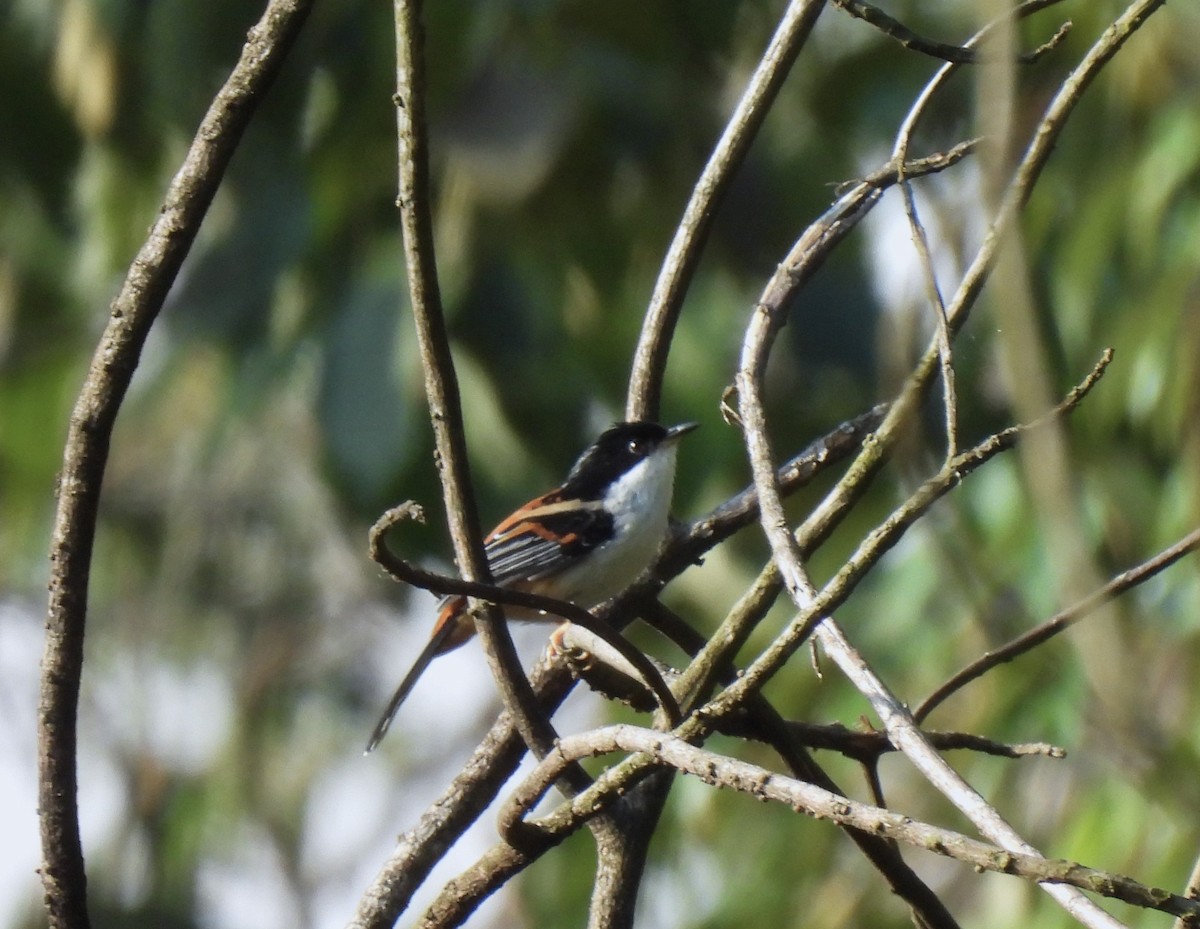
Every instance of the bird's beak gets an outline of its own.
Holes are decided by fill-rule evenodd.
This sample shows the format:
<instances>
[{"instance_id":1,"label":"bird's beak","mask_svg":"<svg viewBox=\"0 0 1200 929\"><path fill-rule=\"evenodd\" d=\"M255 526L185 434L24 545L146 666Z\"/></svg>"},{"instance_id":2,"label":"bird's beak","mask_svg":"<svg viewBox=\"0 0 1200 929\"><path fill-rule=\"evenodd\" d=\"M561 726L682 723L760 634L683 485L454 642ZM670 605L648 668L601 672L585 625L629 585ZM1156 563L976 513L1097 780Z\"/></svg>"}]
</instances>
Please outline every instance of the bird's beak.
<instances>
[{"instance_id":1,"label":"bird's beak","mask_svg":"<svg viewBox=\"0 0 1200 929\"><path fill-rule=\"evenodd\" d=\"M676 441L684 435L699 427L700 423L696 422L688 422L670 427L667 431L666 442L670 443Z\"/></svg>"}]
</instances>

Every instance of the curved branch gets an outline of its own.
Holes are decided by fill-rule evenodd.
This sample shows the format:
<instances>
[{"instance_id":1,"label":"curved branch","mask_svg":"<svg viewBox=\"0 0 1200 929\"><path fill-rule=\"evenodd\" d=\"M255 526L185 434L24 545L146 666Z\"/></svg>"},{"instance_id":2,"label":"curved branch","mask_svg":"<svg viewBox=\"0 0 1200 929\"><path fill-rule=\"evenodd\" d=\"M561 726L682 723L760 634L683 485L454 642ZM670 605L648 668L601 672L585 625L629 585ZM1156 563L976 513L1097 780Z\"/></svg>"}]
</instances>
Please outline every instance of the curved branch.
<instances>
[{"instance_id":1,"label":"curved branch","mask_svg":"<svg viewBox=\"0 0 1200 929\"><path fill-rule=\"evenodd\" d=\"M653 291L634 358L626 406L627 419L659 419L662 383L670 344L689 284L716 210L793 64L824 7L824 0L792 0L783 18L700 177L678 225Z\"/></svg>"},{"instance_id":2,"label":"curved branch","mask_svg":"<svg viewBox=\"0 0 1200 929\"><path fill-rule=\"evenodd\" d=\"M308 14L312 0L271 0L259 22L249 30L240 59L205 114L180 169L171 182L158 215L110 309L110 316L71 416L57 488L57 506L50 552L51 571L38 712L39 813L43 858L40 870L50 926L85 929L89 924L77 801L76 730L90 570L100 494L113 428L147 336L186 257L233 154L262 97L270 87Z\"/></svg>"}]
</instances>

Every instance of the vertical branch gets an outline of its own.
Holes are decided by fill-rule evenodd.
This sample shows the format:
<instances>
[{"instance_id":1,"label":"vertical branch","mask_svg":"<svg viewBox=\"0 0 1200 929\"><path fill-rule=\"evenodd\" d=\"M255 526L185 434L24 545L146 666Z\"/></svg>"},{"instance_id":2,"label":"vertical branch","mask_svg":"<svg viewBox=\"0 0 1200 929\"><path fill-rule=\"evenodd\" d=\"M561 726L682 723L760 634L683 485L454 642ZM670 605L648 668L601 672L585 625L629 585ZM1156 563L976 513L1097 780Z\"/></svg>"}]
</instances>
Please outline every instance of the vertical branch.
<instances>
[{"instance_id":1,"label":"vertical branch","mask_svg":"<svg viewBox=\"0 0 1200 929\"><path fill-rule=\"evenodd\" d=\"M597 849L597 867L589 909L588 929L630 929L635 925L636 905L648 855L650 842L657 828L676 773L664 768L635 785L608 809L605 815L597 820L602 827L594 830Z\"/></svg>"},{"instance_id":2,"label":"vertical branch","mask_svg":"<svg viewBox=\"0 0 1200 929\"><path fill-rule=\"evenodd\" d=\"M944 419L947 438L946 461L958 454L957 428L957 402L951 344L951 335L944 297L939 288L925 230L920 220L911 182L905 177L900 184L914 244L923 272L927 296L935 312L936 342L943 382ZM892 154L893 160L902 171L907 160L913 132L936 93L960 67L961 62L948 61L938 71L918 96L897 132ZM996 29L1016 18L1031 14L1049 3L1027 2L1016 9L1002 14L969 39L963 48L973 50Z\"/></svg>"},{"instance_id":3,"label":"vertical branch","mask_svg":"<svg viewBox=\"0 0 1200 929\"><path fill-rule=\"evenodd\" d=\"M424 31L421 0L398 0L395 10L397 56L398 206L400 211L408 283L424 372L424 383L437 450L436 462L441 480L446 514L460 570L468 580L488 580L466 451L459 392L445 325L435 261L430 200L428 135L425 111Z\"/></svg>"},{"instance_id":4,"label":"vertical branch","mask_svg":"<svg viewBox=\"0 0 1200 929\"><path fill-rule=\"evenodd\" d=\"M792 0L697 183L669 247L648 308L633 362L625 415L630 419L658 419L667 355L686 292L717 209L723 197L825 4L824 0Z\"/></svg>"},{"instance_id":5,"label":"vertical branch","mask_svg":"<svg viewBox=\"0 0 1200 929\"><path fill-rule=\"evenodd\" d=\"M445 323L436 269L430 200L428 132L425 111L424 31L421 0L396 0L394 11L397 53L398 207L400 211L408 281L437 453L436 458L448 523L459 569L466 580L490 582L467 460L460 397ZM539 755L547 751L556 737L523 672L516 650L495 606L488 606L477 616L476 625L507 709L511 712L527 745Z\"/></svg>"},{"instance_id":6,"label":"vertical branch","mask_svg":"<svg viewBox=\"0 0 1200 929\"><path fill-rule=\"evenodd\" d=\"M115 421L139 360L141 350L254 110L277 74L309 11L311 0L272 0L258 23L249 32L241 57L204 117L180 169L171 182L159 214L110 308L110 316L71 416L57 490L57 505L50 552L51 571L38 711L39 812L43 860L40 870L50 926L84 929L89 925L86 901L86 875L80 838L77 799L77 712L82 668L89 579L100 495Z\"/></svg>"}]
</instances>

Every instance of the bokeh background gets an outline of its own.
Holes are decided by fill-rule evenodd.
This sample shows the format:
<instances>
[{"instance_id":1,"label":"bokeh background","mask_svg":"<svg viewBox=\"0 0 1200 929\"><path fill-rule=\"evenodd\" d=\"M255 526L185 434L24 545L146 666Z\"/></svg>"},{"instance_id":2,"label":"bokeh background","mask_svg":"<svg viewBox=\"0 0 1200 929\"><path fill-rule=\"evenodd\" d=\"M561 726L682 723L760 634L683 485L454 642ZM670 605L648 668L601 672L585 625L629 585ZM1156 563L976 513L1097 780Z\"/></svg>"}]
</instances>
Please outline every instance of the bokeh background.
<instances>
[{"instance_id":1,"label":"bokeh background","mask_svg":"<svg viewBox=\"0 0 1200 929\"><path fill-rule=\"evenodd\" d=\"M466 757L497 705L479 653L472 647L438 663L377 755L360 757L373 718L426 632L433 602L387 582L365 557L366 527L399 500L439 501L405 290L396 210L393 36L388 3L318 3L296 49L249 131L148 345L115 434L96 549L80 720L83 835L96 926L217 928L340 925L391 846ZM661 257L696 176L781 12L781 3L449 2L427 10L439 263L484 522L555 482L595 432L621 414L632 348ZM0 0L0 723L0 926L40 926L35 792L35 710L54 482L69 413L108 307L200 118L262 6L247 0ZM1068 428L1071 488L1083 517L1074 530L1102 577L1156 552L1199 522L1200 421L1200 8L1177 2L1155 16L1084 99L1034 196L1023 227L1050 382L1065 391L1112 345L1117 361ZM1123 600L1093 637L1069 635L974 686L935 714L932 725L1066 746L1068 760L953 759L1043 850L1181 889L1200 847L1197 782L1200 577L1187 561ZM749 480L738 436L716 413L756 294L801 229L832 199L836 185L881 163L897 124L937 64L828 9L723 206L685 309L667 377L663 418L704 422L683 451L676 512L696 516ZM1045 539L1029 474L1015 457L991 463L904 541L841 614L846 627L901 695L914 703L962 663L1064 606L1060 561ZM680 782L657 840L641 910L644 926L905 926L908 917L830 826ZM929 326L920 274L898 199L891 194L798 300L770 372L775 441L788 450L889 395ZM477 925L583 925L592 853L583 833L486 906ZM922 857L914 860L968 926L1062 925L1067 917L1023 884ZM965 441L1013 420L994 338L1005 317L985 298L956 349ZM981 235L978 171L970 162L920 188L946 291ZM1018 116L1030 126L1059 82L1121 4L1067 2L1021 27L1032 46L1070 17L1076 28L1061 49L1021 74ZM671 601L701 628L713 628L766 555L750 532L672 585ZM821 577L935 460L938 412L931 407L927 431L815 560ZM769 692L788 713L854 725L866 707L833 673L818 681L802 657ZM972 134L983 93L965 73L937 103L914 152L936 151ZM961 41L982 15L968 2L886 6L928 36ZM898 760L886 762L884 777L900 809L959 825ZM405 539L411 552L445 568L448 546L438 519ZM486 820L437 874L448 877L496 838ZM613 711L577 693L562 715L564 728L592 723ZM829 759L838 778L862 795L854 769ZM523 630L520 644L532 660L544 634Z\"/></svg>"}]
</instances>

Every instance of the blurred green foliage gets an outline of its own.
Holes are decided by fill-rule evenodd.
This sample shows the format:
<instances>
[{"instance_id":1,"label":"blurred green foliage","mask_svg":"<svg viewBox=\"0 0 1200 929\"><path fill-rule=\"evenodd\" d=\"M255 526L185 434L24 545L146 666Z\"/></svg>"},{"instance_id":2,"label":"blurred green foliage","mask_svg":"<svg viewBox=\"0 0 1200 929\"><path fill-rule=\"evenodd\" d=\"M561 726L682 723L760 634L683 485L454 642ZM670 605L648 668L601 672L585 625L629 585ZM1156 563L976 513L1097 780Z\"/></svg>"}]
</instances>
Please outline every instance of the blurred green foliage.
<instances>
[{"instance_id":1,"label":"blurred green foliage","mask_svg":"<svg viewBox=\"0 0 1200 929\"><path fill-rule=\"evenodd\" d=\"M288 905L257 925L325 925L344 916L396 834L417 816L379 782L358 841L337 863L313 864L321 784L358 746L393 675L396 593L365 561L365 526L399 499L438 500L395 215L394 41L388 4L321 3L242 145L146 351L114 440L96 556L82 715L85 785L107 772L113 822L85 836L98 926L246 925L219 902L222 872L264 855ZM439 264L485 522L553 482L597 428L620 415L633 345L661 258L696 176L772 30L779 3L455 2L430 4L427 36ZM262 5L253 1L7 0L0 16L0 476L0 596L35 605L44 587L54 479L70 409L107 310L193 131ZM1035 194L1023 227L1053 384L1067 390L1110 344L1118 360L1067 428L1087 547L1104 574L1150 555L1198 522L1200 317L1200 11L1173 3L1137 35L1080 106ZM1067 762L954 758L1045 851L1180 889L1200 845L1194 814L1200 583L1187 562L1121 601L1116 617L1120 693L1137 730L1112 732L1101 715L1082 651L1061 640L982 681L934 715L934 726L1067 745ZM677 511L694 516L748 481L741 444L716 414L757 291L805 224L832 200L834 186L882 162L897 124L936 65L828 9L722 208L685 309L667 377L664 419L704 421L683 455ZM841 616L872 661L914 703L962 663L1056 610L1059 587L1017 458L991 463L892 552ZM680 783L659 836L643 905L647 926L905 926L908 917L832 828ZM789 450L888 394L924 313L889 287L887 267L916 268L910 246L873 217L801 295L770 375L776 442ZM1066 916L1017 882L918 860L967 926L1065 925ZM533 870L507 911L508 925L582 924L592 850L582 836ZM996 318L981 305L957 349L963 437L969 442L1012 420L994 363ZM1061 48L1022 75L1020 118L1031 127L1058 83L1120 4L1068 2L1021 27L1032 46L1070 16L1076 28ZM699 627L711 629L765 556L763 543L750 537L712 555L670 594ZM934 458L939 414L931 406L925 445L883 480L813 564L826 575ZM832 675L817 681L802 662L769 692L787 714L854 723L865 705ZM969 167L921 187L950 252L971 255ZM941 149L972 133L972 83L966 74L938 104L915 153ZM954 42L974 28L973 3L889 6L920 32ZM889 798L912 815L950 816L900 761L886 764ZM387 761L436 787L447 773L402 732ZM411 546L446 558L437 520ZM439 750L462 760L476 728ZM832 761L838 779L862 796L854 769ZM160 699L189 715L156 718Z\"/></svg>"}]
</instances>

